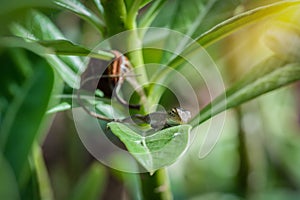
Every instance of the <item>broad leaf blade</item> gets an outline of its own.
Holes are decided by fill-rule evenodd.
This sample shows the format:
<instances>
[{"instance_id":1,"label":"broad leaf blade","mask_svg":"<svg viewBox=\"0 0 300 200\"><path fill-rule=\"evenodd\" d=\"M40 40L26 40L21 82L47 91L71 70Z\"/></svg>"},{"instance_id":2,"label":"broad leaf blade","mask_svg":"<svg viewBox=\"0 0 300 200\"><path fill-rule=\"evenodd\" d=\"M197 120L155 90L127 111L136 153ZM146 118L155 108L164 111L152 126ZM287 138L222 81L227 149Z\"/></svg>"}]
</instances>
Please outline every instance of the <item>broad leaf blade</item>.
<instances>
[{"instance_id":1,"label":"broad leaf blade","mask_svg":"<svg viewBox=\"0 0 300 200\"><path fill-rule=\"evenodd\" d=\"M31 150L32 145L37 136L50 100L50 97L52 92L54 80L54 75L52 69L45 63L41 62L33 71L31 76L27 78L25 82L20 87L16 95L9 106L2 122L0 131L1 143L5 156L14 170L17 177L21 175L24 165ZM20 141L16 146L16 141Z\"/></svg>"},{"instance_id":2,"label":"broad leaf blade","mask_svg":"<svg viewBox=\"0 0 300 200\"><path fill-rule=\"evenodd\" d=\"M190 125L181 125L161 130L157 132L152 135L144 137L128 126L127 125L115 122L113 122L108 124L114 134L124 143L128 150L142 165L145 169L151 172L169 165L173 164L184 151L188 145L189 134L191 127Z\"/></svg>"},{"instance_id":3,"label":"broad leaf blade","mask_svg":"<svg viewBox=\"0 0 300 200\"><path fill-rule=\"evenodd\" d=\"M223 94L218 97L208 105L200 111L200 114L194 118L190 123L194 126L200 124L210 118L227 109L237 106L258 96L268 92L279 88L295 81L300 80L300 63L294 63L286 64L279 60L275 57L271 57L271 58L261 63L248 73L245 78L235 84L230 88Z\"/></svg>"},{"instance_id":4,"label":"broad leaf blade","mask_svg":"<svg viewBox=\"0 0 300 200\"><path fill-rule=\"evenodd\" d=\"M31 11L25 20L23 25L19 24L15 24L12 28L13 33L18 36L26 39L37 40L55 40L60 39L64 40L65 38L55 25L44 15L36 11ZM84 67L82 61L77 57L58 57L54 55L43 55L47 60L50 65L56 70L57 70L59 74L67 84L71 87L77 88L79 83L76 73L82 71ZM48 26L44 26L45 23Z\"/></svg>"},{"instance_id":5,"label":"broad leaf blade","mask_svg":"<svg viewBox=\"0 0 300 200\"><path fill-rule=\"evenodd\" d=\"M36 42L44 47L50 48L55 54L62 55L82 56L87 56L104 60L111 60L114 56L112 53L104 51L98 50L97 52L93 52L92 50L86 48L75 44L70 41L66 40L38 40Z\"/></svg>"},{"instance_id":6,"label":"broad leaf blade","mask_svg":"<svg viewBox=\"0 0 300 200\"><path fill-rule=\"evenodd\" d=\"M98 50L97 52L94 52L89 49L73 43L71 41L65 40L35 40L25 39L18 37L2 37L0 40L1 46L10 47L19 47L27 49L41 56L45 56L47 54L63 55L78 56L88 56L94 58L105 60L111 60L114 56L112 53Z\"/></svg>"},{"instance_id":7,"label":"broad leaf blade","mask_svg":"<svg viewBox=\"0 0 300 200\"><path fill-rule=\"evenodd\" d=\"M64 9L66 9L74 13L80 17L93 25L102 33L104 32L104 22L98 17L93 12L83 5L80 1L74 0L58 0L54 1L55 4Z\"/></svg>"}]
</instances>

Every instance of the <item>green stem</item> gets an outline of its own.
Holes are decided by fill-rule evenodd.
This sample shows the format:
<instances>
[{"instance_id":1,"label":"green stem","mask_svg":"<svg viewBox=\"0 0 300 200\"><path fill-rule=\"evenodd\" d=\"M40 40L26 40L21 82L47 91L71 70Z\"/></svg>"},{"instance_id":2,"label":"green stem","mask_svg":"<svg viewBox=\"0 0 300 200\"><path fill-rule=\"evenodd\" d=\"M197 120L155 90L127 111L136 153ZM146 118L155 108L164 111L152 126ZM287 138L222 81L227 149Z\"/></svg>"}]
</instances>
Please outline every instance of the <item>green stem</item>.
<instances>
[{"instance_id":1,"label":"green stem","mask_svg":"<svg viewBox=\"0 0 300 200\"><path fill-rule=\"evenodd\" d=\"M152 176L148 173L146 173L140 174L142 187L143 197L144 200L168 200L172 199L172 195L170 189L169 180L167 172L168 171L164 168L157 170Z\"/></svg>"},{"instance_id":2,"label":"green stem","mask_svg":"<svg viewBox=\"0 0 300 200\"><path fill-rule=\"evenodd\" d=\"M139 7L141 3L141 0L135 0L132 5L127 15L126 23L126 27L130 30L136 28L136 17L138 13Z\"/></svg>"},{"instance_id":3,"label":"green stem","mask_svg":"<svg viewBox=\"0 0 300 200\"><path fill-rule=\"evenodd\" d=\"M125 22L127 14L126 12L126 8L125 4L123 0L101 0L102 6L103 4L104 13L104 17L106 22L107 30L107 37L109 37L124 31L126 30L125 27Z\"/></svg>"},{"instance_id":4,"label":"green stem","mask_svg":"<svg viewBox=\"0 0 300 200\"><path fill-rule=\"evenodd\" d=\"M132 30L124 42L129 51L128 56L131 62L136 69L136 73L140 75L137 78L140 84L146 83L148 81L143 58L141 38L139 38L138 33L135 29L136 27L136 17L138 10L139 1L136 3L134 3L127 16L126 7L123 0L101 0L104 10L104 14L106 22L107 28L107 37L109 37L124 31L128 30ZM143 195L143 199L167 200L172 199L172 197L169 185L169 180L167 174L166 169L159 169L152 175L146 173L140 174ZM147 104L142 106L144 107L145 112L149 106ZM117 44L111 44L113 48L120 46L116 43Z\"/></svg>"},{"instance_id":5,"label":"green stem","mask_svg":"<svg viewBox=\"0 0 300 200\"><path fill-rule=\"evenodd\" d=\"M237 134L238 144L239 167L237 174L236 186L238 191L237 192L241 197L245 198L247 197L248 187L248 182L249 170L250 170L248 153L247 148L246 134L242 126L242 112L240 107L238 107L237 109L236 107L236 112L237 116L239 129Z\"/></svg>"},{"instance_id":6,"label":"green stem","mask_svg":"<svg viewBox=\"0 0 300 200\"><path fill-rule=\"evenodd\" d=\"M144 63L142 51L141 49L142 47L141 41L136 31L135 32L136 24L136 17L138 10L138 2L133 4L134 7L130 9L129 13L127 14L125 2L121 0L101 0L104 10L104 14L107 26L108 31L107 32L107 36L109 37L127 30L132 30L125 39L124 44L126 45L127 49L133 51L128 53L129 58L134 67L138 67L136 73L140 75L136 78L140 84L146 83L148 79L145 68L143 67ZM113 49L120 46L119 41L116 42L119 42L115 44L111 44Z\"/></svg>"}]
</instances>

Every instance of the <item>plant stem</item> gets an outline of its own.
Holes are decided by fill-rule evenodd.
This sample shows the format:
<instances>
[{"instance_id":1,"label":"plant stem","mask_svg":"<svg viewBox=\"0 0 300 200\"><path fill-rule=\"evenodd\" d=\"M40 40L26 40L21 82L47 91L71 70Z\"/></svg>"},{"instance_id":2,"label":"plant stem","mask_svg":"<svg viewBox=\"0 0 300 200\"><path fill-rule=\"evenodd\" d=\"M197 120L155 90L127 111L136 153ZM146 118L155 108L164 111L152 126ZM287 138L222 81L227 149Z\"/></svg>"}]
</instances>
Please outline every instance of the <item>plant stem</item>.
<instances>
[{"instance_id":1,"label":"plant stem","mask_svg":"<svg viewBox=\"0 0 300 200\"><path fill-rule=\"evenodd\" d=\"M129 59L133 65L133 67L136 67L136 73L140 75L136 78L140 84L147 83L148 80L144 64L141 39L136 29L136 17L138 10L138 6L140 1L135 2L133 8L129 12L129 17L127 13L125 4L123 0L100 0L103 6L105 19L107 28L107 37L109 37L127 30L131 30L127 36L124 41L125 46L129 51L128 55ZM158 169L152 176L148 173L140 174L143 195L143 199L167 200L172 199L172 196L169 185L169 181L166 169ZM120 44L116 43L117 44L111 44L112 48L117 48ZM145 104L147 105L143 105L145 112L150 105Z\"/></svg>"},{"instance_id":2,"label":"plant stem","mask_svg":"<svg viewBox=\"0 0 300 200\"><path fill-rule=\"evenodd\" d=\"M103 6L104 12L104 16L106 23L107 28L107 32L106 36L112 36L121 32L125 31L125 22L127 13L126 12L126 7L123 0L101 0L101 2Z\"/></svg>"},{"instance_id":3,"label":"plant stem","mask_svg":"<svg viewBox=\"0 0 300 200\"><path fill-rule=\"evenodd\" d=\"M144 64L142 50L141 51L142 45L141 40L138 35L138 32L134 29L136 29L136 17L138 10L137 3L133 3L135 7L131 9L128 16L126 8L124 1L120 0L101 0L104 10L105 17L107 28L107 37L109 37L128 30L133 30L125 34L125 42L121 45L127 45L125 50L129 50L128 56L130 60L134 67L138 67L136 73L140 75L136 78L140 84L146 83L148 79L145 68L143 66ZM111 44L112 48L116 48L120 45L118 40L116 44Z\"/></svg>"},{"instance_id":4,"label":"plant stem","mask_svg":"<svg viewBox=\"0 0 300 200\"><path fill-rule=\"evenodd\" d=\"M168 171L164 168L157 170L152 176L148 173L146 173L140 174L142 187L143 199L146 200L168 200L172 199L172 195L170 189L169 180L167 172Z\"/></svg>"},{"instance_id":5,"label":"plant stem","mask_svg":"<svg viewBox=\"0 0 300 200\"><path fill-rule=\"evenodd\" d=\"M237 137L238 141L238 145L239 163L239 168L237 174L236 186L238 191L237 192L241 197L245 198L247 197L248 187L248 182L249 170L250 170L248 153L247 149L246 134L243 129L242 124L242 112L240 107L238 107L237 109L236 107L236 112L237 116L239 129Z\"/></svg>"}]
</instances>

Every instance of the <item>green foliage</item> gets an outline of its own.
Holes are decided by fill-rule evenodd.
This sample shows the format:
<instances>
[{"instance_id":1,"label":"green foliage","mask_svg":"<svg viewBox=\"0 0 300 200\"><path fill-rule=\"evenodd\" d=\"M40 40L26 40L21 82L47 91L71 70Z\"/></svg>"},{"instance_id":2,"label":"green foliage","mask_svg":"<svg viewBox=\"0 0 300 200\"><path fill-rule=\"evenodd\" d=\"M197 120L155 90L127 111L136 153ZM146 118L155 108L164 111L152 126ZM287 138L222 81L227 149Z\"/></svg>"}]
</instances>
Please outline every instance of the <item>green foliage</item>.
<instances>
[{"instance_id":1,"label":"green foliage","mask_svg":"<svg viewBox=\"0 0 300 200\"><path fill-rule=\"evenodd\" d=\"M271 57L257 66L243 78L238 82L237 82L223 94L222 94L213 101L211 103L201 110L201 114L195 117L191 122L191 124L196 125L203 122L221 112L225 110L230 108L235 107L258 96L279 88L295 81L300 80L300 63L291 63L287 64L282 61L276 57Z\"/></svg>"},{"instance_id":2,"label":"green foliage","mask_svg":"<svg viewBox=\"0 0 300 200\"><path fill-rule=\"evenodd\" d=\"M214 1L202 0L173 1L159 0L155 1L145 0L93 0L93 10L86 2L75 0L57 0L53 2L39 1L14 1L2 2L0 10L0 24L4 27L0 33L7 36L0 39L0 58L2 66L0 78L0 187L0 199L54 199L54 197L40 145L42 136L41 131L45 131L45 115L72 109L72 105L64 101L49 109L54 91L59 91L66 84L64 94L69 95L68 90L79 87L80 74L84 71L83 57L90 57L109 61L114 57L111 53L104 51L94 51L78 42L72 41L65 37L59 29L55 22L56 13L51 17L38 11L39 7L55 8L72 13L79 17L81 22L88 22L103 39L127 30L133 30L138 27L145 28L150 26L165 27L175 30L194 38L196 42L206 48L234 33L246 26L276 17L286 10L300 5L300 0L281 1L238 14L232 17L234 9L243 2L239 1ZM165 199L170 198L168 189L163 191L159 184L167 182L166 174L162 172L163 168L172 165L187 148L192 127L198 126L223 111L240 106L244 103L266 93L283 87L300 79L300 71L298 47L294 48L293 60L284 59L290 55L280 56L284 51L284 41L278 49L275 43L276 55L270 56L259 63L243 77L201 110L189 124L167 128L145 136L133 126L115 122L108 124L113 133L123 142L128 150L144 168L155 176L145 175L149 181L145 186L141 178L144 195L156 191L158 198ZM102 165L93 162L72 190L71 199L98 199L103 191L106 176ZM180 55L169 61L170 55L161 52L150 54L142 52L143 47L138 45L142 49L134 52L129 52L128 57L134 66L143 66L146 55L158 58L164 64L167 60L169 66L178 71L186 61ZM156 105L166 90L160 86L146 87L149 102ZM195 46L169 37L165 44L177 47L185 47L182 54L188 56L195 52ZM153 80L162 84L174 81L171 73L163 68ZM126 46L137 45L144 35L133 34L123 42ZM135 72L140 75L137 79L141 84L147 81L147 69L141 67ZM104 113L107 106L101 99L98 105L98 111ZM142 105L146 109L141 111L150 110L151 105ZM298 38L299 34L292 32L293 37ZM79 31L86 31L83 24ZM86 36L82 33L82 42ZM38 10L30 10L31 6ZM239 130L240 135L244 130ZM257 197L263 198L264 194Z\"/></svg>"},{"instance_id":3,"label":"green foliage","mask_svg":"<svg viewBox=\"0 0 300 200\"><path fill-rule=\"evenodd\" d=\"M26 17L24 25L18 24L13 26L12 30L15 35L22 37L26 39L39 40L45 40L64 39L64 37L55 25L43 14L36 11L33 11ZM57 70L59 74L67 84L71 87L78 87L78 78L76 72L83 70L83 66L81 60L77 57L65 57L61 58L57 56L53 55L43 54L48 63L56 70ZM43 25L46 24L46 26Z\"/></svg>"},{"instance_id":4,"label":"green foliage","mask_svg":"<svg viewBox=\"0 0 300 200\"><path fill-rule=\"evenodd\" d=\"M54 3L60 8L64 10L68 10L74 13L97 28L101 33L103 33L105 24L104 23L101 19L90 10L83 5L80 1L74 0L55 0Z\"/></svg>"},{"instance_id":5,"label":"green foliage","mask_svg":"<svg viewBox=\"0 0 300 200\"><path fill-rule=\"evenodd\" d=\"M4 37L1 41L3 46L12 47L19 47L27 49L41 56L45 56L47 54L61 55L76 56L88 56L94 58L106 60L109 60L113 58L113 54L109 52L98 50L100 51L94 52L91 50L76 44L72 43L71 41L65 40L36 40L26 39L26 41L20 37ZM22 27L17 27L20 28Z\"/></svg>"},{"instance_id":6,"label":"green foliage","mask_svg":"<svg viewBox=\"0 0 300 200\"><path fill-rule=\"evenodd\" d=\"M17 177L21 175L24 164L32 147L33 141L37 136L39 130L40 130L44 114L45 114L53 88L54 78L53 71L44 62L40 62L38 68L33 70L31 75L20 86L8 108L2 122L1 131L1 144L4 154L14 170ZM6 76L14 77L16 74L6 74ZM7 83L6 85L2 85L2 87L8 87L8 84L15 84L13 83ZM15 145L17 141L22 141L22 144ZM43 84L43 88L39 86ZM30 68L32 66L26 66Z\"/></svg>"},{"instance_id":7,"label":"green foliage","mask_svg":"<svg viewBox=\"0 0 300 200\"><path fill-rule=\"evenodd\" d=\"M245 26L258 21L258 20L262 20L267 17L274 15L276 15L289 7L300 5L300 1L289 1L285 2L281 2L262 7L242 13L220 23L209 30L203 33L194 40L205 48L214 42L215 42L225 37L229 34L232 33ZM185 60L178 56L169 62L169 66L178 69ZM191 45L186 47L182 54L188 56L186 55L192 54L195 49L195 45ZM159 80L168 77L163 70L162 72L158 74L163 74L164 77L157 76L155 80Z\"/></svg>"},{"instance_id":8,"label":"green foliage","mask_svg":"<svg viewBox=\"0 0 300 200\"><path fill-rule=\"evenodd\" d=\"M192 127L188 125L182 125L164 129L153 134L148 136L143 136L128 126L120 123L113 122L108 124L114 134L119 137L121 141L125 144L128 150L142 165L147 171L153 172L158 169L162 168L171 164L175 162L180 155L181 155L188 145L189 133Z\"/></svg>"}]
</instances>

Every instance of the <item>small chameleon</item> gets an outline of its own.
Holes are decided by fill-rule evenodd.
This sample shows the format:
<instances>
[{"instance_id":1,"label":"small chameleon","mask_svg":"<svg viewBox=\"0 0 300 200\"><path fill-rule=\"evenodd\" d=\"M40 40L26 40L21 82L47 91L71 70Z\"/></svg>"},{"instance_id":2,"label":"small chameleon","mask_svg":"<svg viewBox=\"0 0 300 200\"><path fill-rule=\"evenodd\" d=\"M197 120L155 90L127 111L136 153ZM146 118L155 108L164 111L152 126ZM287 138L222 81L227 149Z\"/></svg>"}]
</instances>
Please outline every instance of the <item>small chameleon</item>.
<instances>
[{"instance_id":1,"label":"small chameleon","mask_svg":"<svg viewBox=\"0 0 300 200\"><path fill-rule=\"evenodd\" d=\"M146 115L141 115L139 114L133 115L120 121L120 122L131 123L135 123L139 125L145 123L150 125L153 129L158 130L162 129L163 128L174 126L187 123L190 118L191 118L191 114L189 111L185 110L182 108L174 108L167 112L153 112Z\"/></svg>"}]
</instances>

